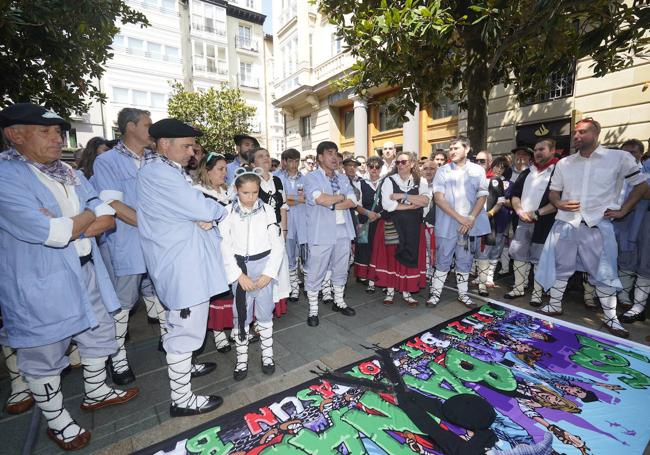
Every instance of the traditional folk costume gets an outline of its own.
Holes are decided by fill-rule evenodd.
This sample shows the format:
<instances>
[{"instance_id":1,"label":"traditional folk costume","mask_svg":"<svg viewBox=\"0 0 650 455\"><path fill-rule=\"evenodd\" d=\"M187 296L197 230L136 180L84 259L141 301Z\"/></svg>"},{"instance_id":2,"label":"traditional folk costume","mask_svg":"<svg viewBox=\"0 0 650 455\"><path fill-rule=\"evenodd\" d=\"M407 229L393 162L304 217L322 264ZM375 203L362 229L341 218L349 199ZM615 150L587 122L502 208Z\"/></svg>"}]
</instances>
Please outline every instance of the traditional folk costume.
<instances>
[{"instance_id":1,"label":"traditional folk costume","mask_svg":"<svg viewBox=\"0 0 650 455\"><path fill-rule=\"evenodd\" d=\"M161 325L161 337L164 331L164 310L157 297L153 286L146 286L151 283L148 278L142 287L147 271L143 255L138 228L116 218L116 228L104 234L102 240L104 251L108 253L110 275L121 305L121 310L114 315L117 339L119 350L111 359L110 368L113 381L118 384L126 384L134 381L135 377L129 365L125 347L125 343L130 311L137 302L141 294L146 305L148 317L158 319ZM119 201L135 209L137 201L136 190L136 182L139 169L147 162L151 161L157 155L151 150L145 149L142 157L131 151L121 140L114 148L98 156L94 164L94 174L91 180L102 200L109 203Z\"/></svg>"},{"instance_id":2,"label":"traditional folk costume","mask_svg":"<svg viewBox=\"0 0 650 455\"><path fill-rule=\"evenodd\" d=\"M507 299L513 299L524 295L526 285L530 271L531 263L536 270L543 246L555 220L555 212L544 215L539 215L539 210L549 204L548 196L551 179L558 159L554 158L542 166L534 165L522 172L510 191L512 197L520 198L523 212L534 212L537 219L533 224L519 220L510 247L510 255L513 260L514 276L515 282L512 290L503 296ZM534 280L534 287L530 302L532 306L540 306L542 302L543 290L538 282Z\"/></svg>"},{"instance_id":3,"label":"traditional folk costume","mask_svg":"<svg viewBox=\"0 0 650 455\"><path fill-rule=\"evenodd\" d=\"M210 298L207 328L213 332L215 347L219 353L225 353L231 350L228 337L224 331L233 328L233 302L234 296L230 290ZM199 185L194 185L194 187L201 191L205 197L214 200L224 207L231 203L232 199L231 192L222 188L214 189Z\"/></svg>"},{"instance_id":4,"label":"traditional folk costume","mask_svg":"<svg viewBox=\"0 0 650 455\"><path fill-rule=\"evenodd\" d=\"M173 416L194 415L212 410L220 406L223 400L217 396L197 396L191 392L192 353L201 347L205 338L210 297L227 291L227 286L220 247L221 239L217 229L204 230L197 222L219 221L224 214L224 207L217 202L203 196L202 192L192 187L192 183L180 165L163 156L159 156L141 169L138 175L136 205L138 225L145 262L160 299L166 310L166 332L163 337L163 345L166 352L172 399L169 413ZM174 119L164 119L152 125L149 132L153 138L200 136L199 131Z\"/></svg>"},{"instance_id":5,"label":"traditional folk costume","mask_svg":"<svg viewBox=\"0 0 650 455\"><path fill-rule=\"evenodd\" d=\"M424 208L423 214L423 218L426 246L426 274L428 283L432 280L435 270L435 204L433 196L433 178L427 185L428 192L431 196L430 204Z\"/></svg>"},{"instance_id":6,"label":"traditional folk costume","mask_svg":"<svg viewBox=\"0 0 650 455\"><path fill-rule=\"evenodd\" d=\"M306 203L295 203L287 207L287 232L285 241L290 277L290 290L289 301L297 301L299 297L299 271L298 269L299 259L303 261L303 267L305 257L304 252L306 248L307 238L306 211ZM287 197L292 197L295 201L300 197L304 197L304 176L299 170L295 176L290 176L286 171L282 170L276 174L282 182L282 186Z\"/></svg>"},{"instance_id":7,"label":"traditional folk costume","mask_svg":"<svg viewBox=\"0 0 650 455\"><path fill-rule=\"evenodd\" d=\"M637 205L632 213L628 214L623 220L627 220L627 230L619 235L619 253L625 256L625 267L627 272L634 273L634 281L630 287L629 279L624 279L624 271L619 269L619 276L624 287L623 292L619 294L619 306L627 311L619 317L622 323L629 323L646 320L646 307L650 290L650 200L641 200ZM646 161L642 170L650 185L650 161ZM631 290L633 299L628 305L624 305L624 301L620 298L624 292L628 298ZM621 261L619 261L619 268L621 267Z\"/></svg>"},{"instance_id":8,"label":"traditional folk costume","mask_svg":"<svg viewBox=\"0 0 650 455\"><path fill-rule=\"evenodd\" d=\"M502 205L498 211L489 219L490 225L490 231L487 235L475 238L475 256L479 277L479 295L484 296L488 296L487 287L494 287L494 274L506 242L506 232L508 228L511 216L508 209ZM489 179L488 194L485 205L486 212L493 210L497 204L503 204L505 201L505 195L510 183L502 177L493 177Z\"/></svg>"},{"instance_id":9,"label":"traditional folk costume","mask_svg":"<svg viewBox=\"0 0 650 455\"><path fill-rule=\"evenodd\" d=\"M308 325L313 326L318 326L318 294L321 289L326 272L331 269L331 279L334 290L334 302L332 309L350 317L355 314L354 309L347 306L343 296L348 274L348 263L350 251L350 243L355 237L355 230L349 210L330 208L317 204L316 199L322 194L341 194L356 202L353 190L346 176L333 172L332 176L327 176L321 167L304 177L304 189L307 200L307 226L308 256L306 264L307 275L305 283L309 304Z\"/></svg>"},{"instance_id":10,"label":"traditional folk costume","mask_svg":"<svg viewBox=\"0 0 650 455\"><path fill-rule=\"evenodd\" d=\"M384 178L380 189L381 197L382 217L377 226L370 263L370 277L378 286L388 288L384 304L392 304L395 291L401 292L404 300L410 306L415 306L418 302L410 295L427 286L426 273L426 244L423 222L423 209L403 210L397 210L399 202L390 198L395 193L403 193L409 195L424 195L430 197L425 178L415 182L411 176L404 180L396 173Z\"/></svg>"},{"instance_id":11,"label":"traditional folk costume","mask_svg":"<svg viewBox=\"0 0 650 455\"><path fill-rule=\"evenodd\" d=\"M355 273L356 277L361 280L368 280L368 287L365 292L375 292L375 282L370 278L369 267L374 244L374 240L379 220L371 222L366 215L360 215L358 221L362 226L367 224L367 236L364 243L357 237L354 261ZM370 211L378 212L382 202L379 201L380 194L378 191L381 178L373 182L369 180L360 180L361 196L360 200L363 208Z\"/></svg>"},{"instance_id":12,"label":"traditional folk costume","mask_svg":"<svg viewBox=\"0 0 650 455\"><path fill-rule=\"evenodd\" d=\"M625 337L629 335L620 323L616 314L616 292L622 287L617 272L617 246L612 222L602 217L606 210L619 208L618 197L625 181L632 186L644 183L646 178L640 171L631 154L620 150L605 149L600 144L587 159L578 153L560 160L557 164L551 181L550 190L562 192L562 200L580 200L580 210L575 212L558 211L555 222L543 248L535 278L544 289L550 289L550 302L539 311L548 315L562 315L562 298L569 278L577 270L588 272L604 312L604 322L609 331L616 335Z\"/></svg>"},{"instance_id":13,"label":"traditional folk costume","mask_svg":"<svg viewBox=\"0 0 650 455\"><path fill-rule=\"evenodd\" d=\"M79 238L72 241L73 218L87 210L93 210L96 216L114 215L113 209L100 201L93 188L83 175L59 160L46 164L34 163L13 148L0 154L0 243L4 260L0 261L0 308L3 318L3 343L17 350L17 360L8 364L24 376L34 399L47 420L48 436L64 450L78 449L88 444L91 435L76 423L64 407L60 374L69 364L66 352L72 340L77 344L83 366L84 394L81 409L92 410L125 402L137 396L138 388L122 391L106 386L106 359L117 351L114 324L110 313L119 309L120 305L103 262L94 238ZM35 105L21 103L7 108L0 113L0 128L22 122L12 122L12 116L19 111L38 114L39 118L28 124L70 126L59 117Z\"/></svg>"},{"instance_id":14,"label":"traditional folk costume","mask_svg":"<svg viewBox=\"0 0 650 455\"><path fill-rule=\"evenodd\" d=\"M469 273L474 255L471 250L474 238L488 234L490 230L490 222L483 206L480 211L471 230L464 237L458 234L459 223L439 207L436 207L436 268L431 287L431 296L427 303L430 307L437 305L448 273L454 260L459 301L470 308L476 307L467 294ZM468 161L461 167L454 163L447 164L438 169L434 178L433 193L441 193L454 210L462 216L469 216L477 200L488 195L488 182L483 167Z\"/></svg>"},{"instance_id":15,"label":"traditional folk costume","mask_svg":"<svg viewBox=\"0 0 650 455\"><path fill-rule=\"evenodd\" d=\"M259 197L263 203L270 205L275 215L276 222L281 226L281 216L282 210L287 210L286 197L282 181L279 177L273 175L267 180L260 174L261 183ZM288 259L285 252L283 265L279 270L280 274L277 280L280 285L277 289L274 311L275 318L278 318L287 313L287 298L290 292L290 281L288 265Z\"/></svg>"},{"instance_id":16,"label":"traditional folk costume","mask_svg":"<svg viewBox=\"0 0 650 455\"><path fill-rule=\"evenodd\" d=\"M277 221L274 208L258 199L252 208L248 209L240 205L239 199L235 199L231 205L226 208L226 216L219 226L223 239L221 249L228 280L235 296L233 337L236 344L236 365L233 375L235 380L241 380L246 377L248 369L248 329L254 317L260 336L262 356L262 371L266 374L271 374L276 370L273 358L273 314L275 306L275 295L281 286L278 280L281 276L282 266L286 268L284 246L280 225ZM273 279L264 288L246 292L238 282L238 278L243 274L247 275L254 283L263 274Z\"/></svg>"}]
</instances>

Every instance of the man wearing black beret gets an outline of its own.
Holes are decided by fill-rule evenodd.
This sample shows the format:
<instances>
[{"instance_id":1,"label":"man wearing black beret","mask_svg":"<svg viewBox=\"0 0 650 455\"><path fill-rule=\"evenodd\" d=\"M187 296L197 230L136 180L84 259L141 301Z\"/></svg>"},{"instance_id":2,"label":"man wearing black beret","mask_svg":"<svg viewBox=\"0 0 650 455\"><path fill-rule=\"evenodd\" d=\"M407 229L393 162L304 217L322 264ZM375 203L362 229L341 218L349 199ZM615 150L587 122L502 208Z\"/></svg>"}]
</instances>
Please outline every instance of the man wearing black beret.
<instances>
[{"instance_id":1,"label":"man wearing black beret","mask_svg":"<svg viewBox=\"0 0 650 455\"><path fill-rule=\"evenodd\" d=\"M224 400L218 396L197 396L191 390L192 353L204 343L210 298L228 290L220 246L220 238L213 226L225 213L222 206L193 187L190 179L183 169L194 154L195 137L202 135L201 131L176 119L167 118L154 123L148 133L154 138L159 156L142 168L138 174L136 189L136 203L137 223L146 265L161 302L166 309L167 332L163 337L163 345L166 352L172 399L170 413L172 417L193 415L208 412L220 406Z\"/></svg>"},{"instance_id":2,"label":"man wearing black beret","mask_svg":"<svg viewBox=\"0 0 650 455\"><path fill-rule=\"evenodd\" d=\"M47 435L63 450L77 450L89 444L90 433L78 425L65 408L61 388L61 373L69 364L66 351L73 340L78 347L83 365L84 397L80 407L85 410L94 410L128 401L138 395L138 388L121 391L106 385L106 361L117 349L114 323L110 313L118 310L120 306L94 237L114 228L113 209L99 200L95 191L83 175L61 161L62 130L70 128L70 124L53 112L31 103L18 103L0 111L0 127L12 147L0 155L0 243L3 247L0 265L0 306L3 317L3 342L17 350L17 370L25 377L34 399L47 421Z\"/></svg>"}]
</instances>

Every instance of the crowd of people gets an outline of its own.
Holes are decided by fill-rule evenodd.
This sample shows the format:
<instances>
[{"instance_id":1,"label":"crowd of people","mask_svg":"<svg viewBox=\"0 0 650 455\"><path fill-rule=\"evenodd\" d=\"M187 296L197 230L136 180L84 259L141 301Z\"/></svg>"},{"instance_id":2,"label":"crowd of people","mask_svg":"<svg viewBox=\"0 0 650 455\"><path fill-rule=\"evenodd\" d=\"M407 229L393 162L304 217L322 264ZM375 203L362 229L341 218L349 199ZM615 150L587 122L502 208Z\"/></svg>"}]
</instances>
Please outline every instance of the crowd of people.
<instances>
[{"instance_id":1,"label":"crowd of people","mask_svg":"<svg viewBox=\"0 0 650 455\"><path fill-rule=\"evenodd\" d=\"M427 307L436 308L449 273L454 272L458 301L470 310L478 305L469 292L472 272L479 296L495 294L494 274L514 271L514 284L504 299L522 299L531 286L530 304L544 315L561 316L563 295L569 278L577 271L585 273L586 305L602 305L605 329L622 338L630 334L622 324L644 319L650 284L649 160L643 163L644 146L639 140L627 140L618 150L599 145L600 124L589 117L576 123L573 143L576 153L559 160L553 138L540 138L532 149L523 146L497 158L482 150L474 156L467 138L453 138L447 151L439 150L425 158L386 142L377 156L363 157L340 151L333 141L320 142L314 155L302 156L298 149L286 149L277 164L254 137L244 134L234 136L235 155L204 149L196 142L202 131L172 118L152 123L149 111L125 107L116 119L121 138L111 142L98 138L89 141L75 169L61 160L62 132L71 125L56 114L32 103L19 103L0 111L0 126L9 148L0 154L0 243L2 247L0 300L3 322L0 338L11 379L11 394L5 407L9 413L23 413L36 403L47 419L48 436L65 451L87 446L91 434L79 426L62 404L61 373L71 362L82 366L85 392L81 408L90 411L127 402L140 394L137 387L121 389L106 384L107 371L116 387L135 382L125 343L133 308L142 299L150 322L160 324L161 344L168 366L172 416L196 415L216 409L224 400L217 395L194 395L190 379L214 371L215 363L199 363L194 355L211 331L217 352L226 353L235 347L234 381L247 378L250 342L260 341L262 373L274 374L273 322L305 293L307 325L318 327L321 301L343 316L354 317L355 311L344 299L350 268L367 293L384 292L383 305L394 305L397 295L408 307L418 307L424 289Z\"/></svg>"}]
</instances>

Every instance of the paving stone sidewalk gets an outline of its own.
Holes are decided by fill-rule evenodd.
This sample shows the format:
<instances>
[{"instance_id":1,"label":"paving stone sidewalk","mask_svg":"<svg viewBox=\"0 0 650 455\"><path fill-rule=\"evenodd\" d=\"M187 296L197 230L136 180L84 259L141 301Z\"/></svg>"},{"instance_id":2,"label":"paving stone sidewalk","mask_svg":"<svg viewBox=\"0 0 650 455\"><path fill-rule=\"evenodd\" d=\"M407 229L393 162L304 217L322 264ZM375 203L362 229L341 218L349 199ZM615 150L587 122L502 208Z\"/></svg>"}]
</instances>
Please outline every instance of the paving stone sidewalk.
<instances>
[{"instance_id":1,"label":"paving stone sidewalk","mask_svg":"<svg viewBox=\"0 0 650 455\"><path fill-rule=\"evenodd\" d=\"M259 343L251 345L248 378L237 383L231 378L235 361L234 350L226 354L217 353L210 337L199 360L219 363L216 372L192 381L194 392L204 394L217 394L224 397L224 405L215 412L202 416L172 419L169 415L169 385L164 355L158 351L158 328L147 323L144 308L140 308L134 316L127 348L130 360L137 377L136 386L140 387L140 396L126 404L94 412L85 412L79 409L83 394L81 370L73 370L63 379L63 390L67 409L82 426L92 432L91 445L77 453L126 454L153 444L233 410L313 378L311 371L318 366L338 368L373 354L362 347L376 343L387 346L465 312L466 308L456 301L454 292L446 288L436 309L425 308L426 294L423 290L417 297L421 304L415 308L408 308L398 295L393 306L382 305L383 295L380 290L373 294L365 294L363 286L351 279L346 294L346 301L358 311L356 317L346 317L332 311L328 305L321 305L320 327L314 328L306 326L307 306L304 296L298 303L290 304L288 314L275 321L274 347L277 369L273 377L261 374ZM32 412L14 417L3 412L0 416L0 454L21 454ZM575 283L566 294L563 319L601 331L600 314L584 308L580 291ZM63 453L45 436L45 420L41 419L33 454L44 455ZM629 325L632 340L642 343L650 333L650 320ZM499 277L499 287L491 290L491 297L500 301L513 277ZM3 364L0 371L0 402L4 403L9 391L9 383ZM529 309L527 296L507 303ZM644 452L650 455L650 445ZM451 278L447 284L454 286Z\"/></svg>"}]
</instances>

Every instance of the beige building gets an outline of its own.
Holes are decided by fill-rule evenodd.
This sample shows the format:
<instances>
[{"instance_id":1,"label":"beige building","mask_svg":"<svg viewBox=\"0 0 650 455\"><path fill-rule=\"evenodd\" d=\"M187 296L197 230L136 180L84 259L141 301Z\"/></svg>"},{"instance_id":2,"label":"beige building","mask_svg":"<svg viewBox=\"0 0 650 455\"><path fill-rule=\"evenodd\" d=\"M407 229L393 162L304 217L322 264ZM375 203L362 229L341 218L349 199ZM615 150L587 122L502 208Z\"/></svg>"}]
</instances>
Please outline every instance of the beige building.
<instances>
[{"instance_id":1,"label":"beige building","mask_svg":"<svg viewBox=\"0 0 650 455\"><path fill-rule=\"evenodd\" d=\"M421 106L405 123L392 115L388 109L394 88L378 88L363 99L351 91L340 91L333 83L344 75L353 62L351 57L342 51L342 44L336 37L336 29L319 13L314 5L296 0L273 0L274 67L273 88L274 105L284 114L286 147L294 147L306 154L314 152L318 143L329 139L338 143L342 151L351 151L358 155L372 155L387 141L393 141L398 148L426 155L437 149L447 149L449 139L467 131L467 116L453 103L441 99L439 107ZM568 151L572 124L576 118L592 116L603 124L602 143L615 145L629 138L648 139L650 135L650 64L639 60L634 67L599 78L594 78L587 59L577 63L575 73L553 77L551 90L527 104L520 105L510 88L494 87L490 96L488 126L488 149L494 153L506 153L517 145L530 145L540 136L555 136L559 143L559 147Z\"/></svg>"}]
</instances>

